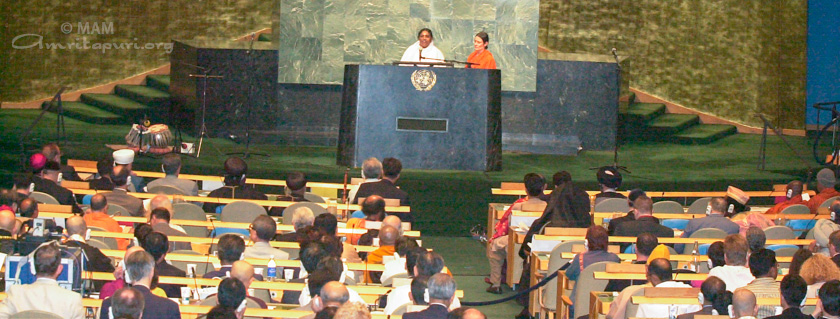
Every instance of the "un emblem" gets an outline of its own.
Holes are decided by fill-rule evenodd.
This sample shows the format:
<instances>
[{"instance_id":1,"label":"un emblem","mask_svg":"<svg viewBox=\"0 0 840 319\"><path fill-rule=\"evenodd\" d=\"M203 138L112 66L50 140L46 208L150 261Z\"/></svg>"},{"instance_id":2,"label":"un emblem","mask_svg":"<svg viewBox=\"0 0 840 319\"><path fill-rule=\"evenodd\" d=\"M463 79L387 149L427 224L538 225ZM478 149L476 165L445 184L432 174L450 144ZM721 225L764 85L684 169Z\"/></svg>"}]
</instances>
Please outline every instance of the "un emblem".
<instances>
[{"instance_id":1,"label":"un emblem","mask_svg":"<svg viewBox=\"0 0 840 319\"><path fill-rule=\"evenodd\" d=\"M416 70L412 73L411 77L411 81L414 87L419 91L428 91L432 89L436 83L436 74L430 70L425 69L421 70Z\"/></svg>"}]
</instances>

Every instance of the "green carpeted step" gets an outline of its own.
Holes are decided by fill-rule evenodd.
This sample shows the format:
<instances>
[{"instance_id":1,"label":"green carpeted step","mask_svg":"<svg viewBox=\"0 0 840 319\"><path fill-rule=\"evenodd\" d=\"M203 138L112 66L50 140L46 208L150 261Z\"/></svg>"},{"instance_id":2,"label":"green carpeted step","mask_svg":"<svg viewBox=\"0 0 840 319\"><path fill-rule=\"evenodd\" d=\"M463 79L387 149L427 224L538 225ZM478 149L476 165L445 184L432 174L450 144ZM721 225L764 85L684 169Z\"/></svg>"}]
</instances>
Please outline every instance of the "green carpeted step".
<instances>
[{"instance_id":1,"label":"green carpeted step","mask_svg":"<svg viewBox=\"0 0 840 319\"><path fill-rule=\"evenodd\" d=\"M81 95L81 101L87 104L98 107L117 114L129 119L129 121L135 121L149 115L152 109L148 106L126 98L111 94L100 94L89 93Z\"/></svg>"},{"instance_id":2,"label":"green carpeted step","mask_svg":"<svg viewBox=\"0 0 840 319\"><path fill-rule=\"evenodd\" d=\"M663 114L647 122L647 127L649 132L659 136L675 134L698 123L699 123L699 116L692 114Z\"/></svg>"},{"instance_id":3,"label":"green carpeted step","mask_svg":"<svg viewBox=\"0 0 840 319\"><path fill-rule=\"evenodd\" d=\"M634 121L645 122L655 118L665 113L666 109L666 105L659 103L640 103L636 102L629 105L627 111L627 120Z\"/></svg>"},{"instance_id":4,"label":"green carpeted step","mask_svg":"<svg viewBox=\"0 0 840 319\"><path fill-rule=\"evenodd\" d=\"M270 42L271 40L271 34L269 33L261 33L263 34L259 34L258 38L257 36L257 41L266 41Z\"/></svg>"},{"instance_id":5,"label":"green carpeted step","mask_svg":"<svg viewBox=\"0 0 840 319\"><path fill-rule=\"evenodd\" d=\"M699 124L688 128L672 136L675 142L687 144L708 144L733 134L737 133L737 129L735 126L726 124Z\"/></svg>"},{"instance_id":6,"label":"green carpeted step","mask_svg":"<svg viewBox=\"0 0 840 319\"><path fill-rule=\"evenodd\" d=\"M81 102L70 101L68 102L62 102L63 115L89 123L104 124L116 124L124 122L124 118L119 115L113 113ZM43 102L42 108L50 107L49 102ZM50 112L55 112L55 110L51 108Z\"/></svg>"},{"instance_id":7,"label":"green carpeted step","mask_svg":"<svg viewBox=\"0 0 840 319\"><path fill-rule=\"evenodd\" d=\"M164 108L168 108L169 104L170 95L167 91L162 91L152 87L143 85L117 85L114 90L114 94L137 102L159 110Z\"/></svg>"},{"instance_id":8,"label":"green carpeted step","mask_svg":"<svg viewBox=\"0 0 840 319\"><path fill-rule=\"evenodd\" d=\"M169 92L170 82L170 75L148 75L146 78L146 86L148 86L165 92Z\"/></svg>"}]
</instances>

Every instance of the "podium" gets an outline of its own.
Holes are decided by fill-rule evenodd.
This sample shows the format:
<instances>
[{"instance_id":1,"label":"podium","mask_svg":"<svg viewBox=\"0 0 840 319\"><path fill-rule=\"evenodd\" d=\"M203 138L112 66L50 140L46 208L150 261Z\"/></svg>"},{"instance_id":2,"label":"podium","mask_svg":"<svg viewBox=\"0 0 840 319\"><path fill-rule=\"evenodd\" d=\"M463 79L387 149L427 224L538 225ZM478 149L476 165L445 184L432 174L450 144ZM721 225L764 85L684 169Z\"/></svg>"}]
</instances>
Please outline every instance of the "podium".
<instances>
[{"instance_id":1,"label":"podium","mask_svg":"<svg viewBox=\"0 0 840 319\"><path fill-rule=\"evenodd\" d=\"M339 133L337 159L337 165L359 167L366 158L375 157L381 160L386 157L399 158L404 168L421 169L441 169L487 171L501 170L501 70L463 69L381 65L345 65Z\"/></svg>"}]
</instances>

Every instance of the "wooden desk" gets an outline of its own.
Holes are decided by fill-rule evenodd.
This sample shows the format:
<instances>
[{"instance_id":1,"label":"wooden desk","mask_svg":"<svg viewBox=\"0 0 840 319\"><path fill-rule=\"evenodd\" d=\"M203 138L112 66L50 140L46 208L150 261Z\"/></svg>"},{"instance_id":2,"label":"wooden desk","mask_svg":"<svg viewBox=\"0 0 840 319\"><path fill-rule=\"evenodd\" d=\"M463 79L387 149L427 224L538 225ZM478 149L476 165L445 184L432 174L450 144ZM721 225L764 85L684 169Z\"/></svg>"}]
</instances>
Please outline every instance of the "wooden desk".
<instances>
[{"instance_id":1,"label":"wooden desk","mask_svg":"<svg viewBox=\"0 0 840 319\"><path fill-rule=\"evenodd\" d=\"M699 301L697 297L657 297L633 296L630 301L635 304L676 304L695 305L699 305ZM776 298L756 298L756 304L760 306L780 306L780 300L777 296ZM807 298L805 301L805 306L815 306L817 302L818 298Z\"/></svg>"},{"instance_id":2,"label":"wooden desk","mask_svg":"<svg viewBox=\"0 0 840 319\"><path fill-rule=\"evenodd\" d=\"M726 191L713 191L695 192L673 191L645 191L649 198L660 198L664 197L671 198L690 198L713 197L726 197ZM513 196L525 196L526 194L524 187L521 189L512 189L492 188L491 191L492 195ZM785 191L746 191L745 193L751 197L779 197L786 196ZM601 192L599 191L586 191L589 196L591 197ZM810 190L805 192L812 196L816 194L813 190ZM630 193L628 191L618 192L626 196ZM549 189L545 190L545 194L550 194L552 190Z\"/></svg>"},{"instance_id":3,"label":"wooden desk","mask_svg":"<svg viewBox=\"0 0 840 319\"><path fill-rule=\"evenodd\" d=\"M594 272L594 279L603 279L607 280L611 279L628 280L645 280L647 276L643 273L618 273L598 272ZM692 273L674 273L673 276L673 280L678 281L692 281L697 280L701 281L705 280L708 276L708 274L698 273L700 274ZM782 281L783 276L777 277L777 281Z\"/></svg>"}]
</instances>

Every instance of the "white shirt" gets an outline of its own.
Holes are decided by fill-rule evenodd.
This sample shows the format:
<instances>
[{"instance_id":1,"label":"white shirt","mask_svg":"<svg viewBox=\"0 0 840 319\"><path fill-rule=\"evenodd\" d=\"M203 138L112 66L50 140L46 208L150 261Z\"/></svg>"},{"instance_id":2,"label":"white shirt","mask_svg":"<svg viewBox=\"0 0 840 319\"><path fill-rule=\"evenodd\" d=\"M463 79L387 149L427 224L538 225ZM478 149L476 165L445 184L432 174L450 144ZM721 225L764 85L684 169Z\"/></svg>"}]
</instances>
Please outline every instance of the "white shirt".
<instances>
[{"instance_id":1,"label":"white shirt","mask_svg":"<svg viewBox=\"0 0 840 319\"><path fill-rule=\"evenodd\" d=\"M725 282L727 291L733 292L737 289L745 286L755 279L748 268L743 266L739 266L723 265L725 266L715 267L709 271L709 276L714 276L719 278Z\"/></svg>"},{"instance_id":2,"label":"white shirt","mask_svg":"<svg viewBox=\"0 0 840 319\"><path fill-rule=\"evenodd\" d=\"M669 318L672 305L658 304L643 304L639 306L635 317L642 318ZM675 316L677 316L681 314L695 312L702 309L700 305L674 305L672 306L677 307ZM680 282L668 281L655 286L658 287L692 288L691 286Z\"/></svg>"},{"instance_id":3,"label":"white shirt","mask_svg":"<svg viewBox=\"0 0 840 319\"><path fill-rule=\"evenodd\" d=\"M301 291L299 299L299 304L302 306L308 305L311 300L309 289L307 283ZM349 301L354 302L359 302L364 304L368 304L359 294L349 287L346 287L348 291L349 295Z\"/></svg>"},{"instance_id":4,"label":"white shirt","mask_svg":"<svg viewBox=\"0 0 840 319\"><path fill-rule=\"evenodd\" d=\"M81 295L72 291L61 288L54 279L46 278L38 278L34 283L26 285L15 285L7 288L7 294L6 298L0 305L0 318L6 318L16 313L28 310L40 310L50 312L61 316L66 319L84 319L84 314Z\"/></svg>"},{"instance_id":5,"label":"white shirt","mask_svg":"<svg viewBox=\"0 0 840 319\"><path fill-rule=\"evenodd\" d=\"M411 285L405 285L394 288L387 296L387 301L385 311L384 309L386 315L391 315L396 309L405 304L412 304L409 294L411 293ZM455 297L452 303L449 308L450 311L460 307L461 306L459 298Z\"/></svg>"},{"instance_id":6,"label":"white shirt","mask_svg":"<svg viewBox=\"0 0 840 319\"><path fill-rule=\"evenodd\" d=\"M380 280L383 282L388 278L398 274L407 274L406 265L406 258L398 258L388 262L383 265L385 269L382 273Z\"/></svg>"},{"instance_id":7,"label":"white shirt","mask_svg":"<svg viewBox=\"0 0 840 319\"><path fill-rule=\"evenodd\" d=\"M439 49L435 47L434 42L431 42L428 47L422 49L422 54L423 60L420 59L420 52L421 48L418 41L406 49L400 61L415 62L444 62L444 55ZM426 59L431 58L433 59Z\"/></svg>"}]
</instances>

